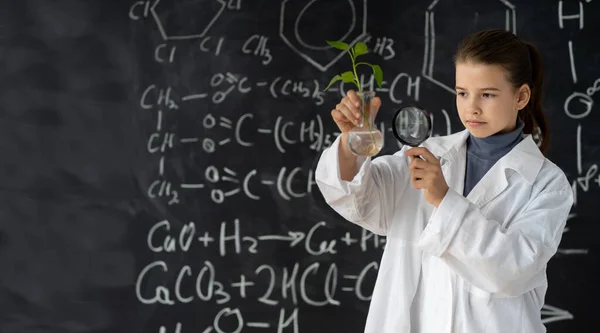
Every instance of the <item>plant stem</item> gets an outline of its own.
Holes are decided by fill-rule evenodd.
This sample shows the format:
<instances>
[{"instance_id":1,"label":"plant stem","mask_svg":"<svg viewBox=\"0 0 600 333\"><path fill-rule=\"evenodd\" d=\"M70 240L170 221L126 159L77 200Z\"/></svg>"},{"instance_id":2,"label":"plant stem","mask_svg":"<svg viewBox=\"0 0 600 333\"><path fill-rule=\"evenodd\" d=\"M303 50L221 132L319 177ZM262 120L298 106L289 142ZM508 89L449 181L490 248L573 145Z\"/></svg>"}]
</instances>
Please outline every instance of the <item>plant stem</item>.
<instances>
[{"instance_id":1,"label":"plant stem","mask_svg":"<svg viewBox=\"0 0 600 333\"><path fill-rule=\"evenodd\" d=\"M374 149L376 148L375 144L375 140L373 134L370 127L370 123L367 116L366 111L367 107L364 102L364 94L363 97L363 107L362 105L363 111L362 110L363 116L363 118L366 124L367 124L367 128L369 132L370 135L373 148ZM369 107L369 111L372 112L372 109L371 111Z\"/></svg>"},{"instance_id":2,"label":"plant stem","mask_svg":"<svg viewBox=\"0 0 600 333\"><path fill-rule=\"evenodd\" d=\"M367 128L371 137L372 144L374 149L376 148L375 144L375 140L373 136L373 134L371 130L370 125L366 111L367 107L364 102L364 94L361 87L357 73L357 65L362 63L355 63L355 59L352 53L350 52L349 51L351 58L352 64L355 81L356 86L357 85L358 89L362 96L362 108L361 112L363 117L363 121L367 124Z\"/></svg>"},{"instance_id":3,"label":"plant stem","mask_svg":"<svg viewBox=\"0 0 600 333\"><path fill-rule=\"evenodd\" d=\"M364 95L364 94L361 90L362 99L361 97L363 104L362 102L361 112L363 117L363 121L366 123L368 131L370 135L373 148L374 149L376 149L374 137L370 127L369 117L366 112L366 111L368 107L370 112L373 112L371 111L369 106L365 105L364 100L365 100Z\"/></svg>"},{"instance_id":4,"label":"plant stem","mask_svg":"<svg viewBox=\"0 0 600 333\"><path fill-rule=\"evenodd\" d=\"M355 59L353 54L349 51L348 51L350 55L352 63L353 70L354 76L354 80L359 92L362 92L362 88L358 79L358 77L356 69Z\"/></svg>"}]
</instances>

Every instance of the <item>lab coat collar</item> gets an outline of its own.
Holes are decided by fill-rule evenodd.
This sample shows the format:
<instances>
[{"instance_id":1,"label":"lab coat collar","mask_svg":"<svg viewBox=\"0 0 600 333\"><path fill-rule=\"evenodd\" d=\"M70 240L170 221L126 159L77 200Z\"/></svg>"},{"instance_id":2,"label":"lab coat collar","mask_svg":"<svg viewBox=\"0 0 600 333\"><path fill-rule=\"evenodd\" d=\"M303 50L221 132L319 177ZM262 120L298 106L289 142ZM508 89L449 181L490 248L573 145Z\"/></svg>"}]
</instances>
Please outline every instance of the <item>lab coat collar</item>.
<instances>
[{"instance_id":1,"label":"lab coat collar","mask_svg":"<svg viewBox=\"0 0 600 333\"><path fill-rule=\"evenodd\" d=\"M521 142L505 155L497 161L481 180L477 183L467 197L471 201L481 206L490 201L507 188L508 180L507 169L514 170L529 184L533 184L544 162L545 158L533 140L531 134L526 134ZM431 138L424 144L440 161L444 175L449 187L461 194L463 193L466 164L466 143L469 133L467 129L445 137L437 137Z\"/></svg>"}]
</instances>

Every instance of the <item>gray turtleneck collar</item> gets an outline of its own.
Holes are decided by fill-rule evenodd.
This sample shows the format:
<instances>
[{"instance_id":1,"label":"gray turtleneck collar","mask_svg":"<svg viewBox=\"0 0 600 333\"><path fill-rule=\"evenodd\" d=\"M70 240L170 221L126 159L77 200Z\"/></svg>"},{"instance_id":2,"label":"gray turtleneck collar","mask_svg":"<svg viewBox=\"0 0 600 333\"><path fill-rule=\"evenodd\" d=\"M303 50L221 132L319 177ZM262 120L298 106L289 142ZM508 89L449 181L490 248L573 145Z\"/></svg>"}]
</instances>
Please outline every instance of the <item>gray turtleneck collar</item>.
<instances>
[{"instance_id":1,"label":"gray turtleneck collar","mask_svg":"<svg viewBox=\"0 0 600 333\"><path fill-rule=\"evenodd\" d=\"M472 189L495 163L503 156L507 153L523 139L522 130L525 124L518 117L517 127L512 131L508 133L498 133L485 138L477 138L470 134L467 139L466 169L463 195L466 197Z\"/></svg>"}]
</instances>

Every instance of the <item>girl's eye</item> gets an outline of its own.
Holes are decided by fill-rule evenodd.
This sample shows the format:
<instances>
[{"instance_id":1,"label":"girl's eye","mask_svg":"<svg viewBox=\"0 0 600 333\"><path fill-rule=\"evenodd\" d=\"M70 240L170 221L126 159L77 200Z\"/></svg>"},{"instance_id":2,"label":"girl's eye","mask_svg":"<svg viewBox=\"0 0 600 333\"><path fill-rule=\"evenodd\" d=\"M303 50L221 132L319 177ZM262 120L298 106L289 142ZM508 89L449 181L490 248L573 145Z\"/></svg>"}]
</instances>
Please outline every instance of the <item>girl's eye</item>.
<instances>
[{"instance_id":1,"label":"girl's eye","mask_svg":"<svg viewBox=\"0 0 600 333\"><path fill-rule=\"evenodd\" d=\"M466 93L462 92L457 92L457 95L462 97L466 96Z\"/></svg>"},{"instance_id":2,"label":"girl's eye","mask_svg":"<svg viewBox=\"0 0 600 333\"><path fill-rule=\"evenodd\" d=\"M483 96L485 98L490 98L494 96L494 95L488 93L484 93Z\"/></svg>"}]
</instances>

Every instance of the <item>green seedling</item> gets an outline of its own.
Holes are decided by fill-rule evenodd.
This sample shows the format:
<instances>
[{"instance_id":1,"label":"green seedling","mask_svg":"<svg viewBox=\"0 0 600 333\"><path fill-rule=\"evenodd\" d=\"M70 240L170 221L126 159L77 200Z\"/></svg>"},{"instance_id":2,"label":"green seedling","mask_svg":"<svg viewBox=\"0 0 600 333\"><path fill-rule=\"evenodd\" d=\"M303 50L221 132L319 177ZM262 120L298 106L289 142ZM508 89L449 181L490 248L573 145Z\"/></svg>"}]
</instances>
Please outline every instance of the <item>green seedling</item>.
<instances>
[{"instance_id":1,"label":"green seedling","mask_svg":"<svg viewBox=\"0 0 600 333\"><path fill-rule=\"evenodd\" d=\"M327 43L334 48L348 52L352 62L352 70L344 72L333 77L327 86L323 91L325 91L331 87L334 83L341 80L345 83L353 83L357 88L359 92L363 92L357 71L358 65L366 65L371 67L377 86L381 88L383 80L383 74L380 66L368 63L369 62L358 62L356 61L358 57L367 53L367 45L363 42L358 42L351 49L348 44L340 41L332 41L326 40Z\"/></svg>"},{"instance_id":2,"label":"green seedling","mask_svg":"<svg viewBox=\"0 0 600 333\"><path fill-rule=\"evenodd\" d=\"M383 80L383 75L381 67L378 65L371 64L367 62L357 62L357 58L367 53L368 49L366 44L363 42L357 42L352 48L346 43L339 41L331 41L327 40L326 42L331 46L337 49L345 51L349 54L352 62L352 70L344 72L333 77L323 91L325 91L331 87L331 85L340 80L346 83L353 83L361 94L363 91L357 71L358 65L363 65L370 66L372 70L377 86L381 89ZM367 125L367 129L371 136L371 140L374 146L375 141L373 137L368 119L367 108L364 104L361 107L361 114L363 119L363 123Z\"/></svg>"}]
</instances>

